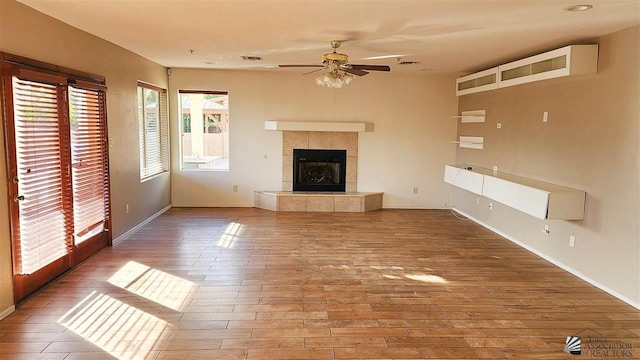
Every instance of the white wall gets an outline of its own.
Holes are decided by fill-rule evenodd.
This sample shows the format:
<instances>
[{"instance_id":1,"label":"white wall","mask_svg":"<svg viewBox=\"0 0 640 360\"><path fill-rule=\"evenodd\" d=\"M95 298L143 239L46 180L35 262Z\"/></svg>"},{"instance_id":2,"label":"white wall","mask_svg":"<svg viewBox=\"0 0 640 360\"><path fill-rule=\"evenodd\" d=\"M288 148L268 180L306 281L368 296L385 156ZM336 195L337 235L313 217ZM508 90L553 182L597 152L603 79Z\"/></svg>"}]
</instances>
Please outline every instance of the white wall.
<instances>
[{"instance_id":1,"label":"white wall","mask_svg":"<svg viewBox=\"0 0 640 360\"><path fill-rule=\"evenodd\" d=\"M442 181L443 166L454 161L455 146L448 143L455 138L456 122L450 118L457 112L457 99L454 95L455 76L415 76L375 73L357 79L350 85L341 89L320 88L315 84L313 75L303 77L300 73L267 71L224 71L185 69L172 69L170 80L170 95L172 148L172 202L174 206L253 206L253 190L280 190L282 178L282 133L277 131L265 131L264 120L371 122L375 124L374 132L359 133L358 191L384 191L384 206L388 208L443 208L447 206L448 192ZM181 171L179 161L179 122L177 92L182 89L199 90L227 90L230 97L230 172L205 172ZM232 192L233 185L239 185L238 193ZM413 187L418 187L418 194L413 194Z\"/></svg>"},{"instance_id":2,"label":"white wall","mask_svg":"<svg viewBox=\"0 0 640 360\"><path fill-rule=\"evenodd\" d=\"M454 190L454 206L490 226L635 305L640 306L640 68L640 26L599 38L599 61L597 74L549 80L460 97L460 110L487 109L487 122L480 124L459 124L458 135L485 136L485 150L458 149L457 163L490 168L496 164L501 171L587 191L587 198L584 221L539 220L495 202L492 212L488 210L488 199L481 198L480 205L476 205L476 196L463 190ZM546 223L552 232L547 236L540 231ZM548 123L541 122L544 110L550 114ZM570 235L576 236L575 249L569 246ZM502 129L495 128L498 122L502 123Z\"/></svg>"}]
</instances>

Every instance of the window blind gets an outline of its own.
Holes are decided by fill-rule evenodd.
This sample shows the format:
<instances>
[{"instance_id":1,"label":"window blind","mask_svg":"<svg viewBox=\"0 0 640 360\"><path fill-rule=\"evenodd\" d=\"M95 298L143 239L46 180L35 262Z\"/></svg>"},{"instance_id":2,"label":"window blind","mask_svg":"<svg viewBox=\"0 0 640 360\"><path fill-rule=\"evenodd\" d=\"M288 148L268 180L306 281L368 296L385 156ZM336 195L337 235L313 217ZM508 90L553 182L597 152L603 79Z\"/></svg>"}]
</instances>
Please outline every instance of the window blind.
<instances>
[{"instance_id":1,"label":"window blind","mask_svg":"<svg viewBox=\"0 0 640 360\"><path fill-rule=\"evenodd\" d=\"M153 176L168 170L168 127L166 115L167 107L166 90L142 83L138 83L138 111L140 146L140 177L143 179Z\"/></svg>"},{"instance_id":2,"label":"window blind","mask_svg":"<svg viewBox=\"0 0 640 360\"><path fill-rule=\"evenodd\" d=\"M14 261L15 274L30 274L66 255L70 250L72 245L71 238L72 224L66 220L65 214L70 213L71 193L63 190L70 186L67 176L69 163L65 156L60 156L68 150L65 140L66 136L60 132L61 113L59 105L63 92L62 86L21 79L13 76L13 96L17 175L14 181L18 181L18 194L14 200L21 202L19 209L19 242L15 243L17 257Z\"/></svg>"},{"instance_id":3,"label":"window blind","mask_svg":"<svg viewBox=\"0 0 640 360\"><path fill-rule=\"evenodd\" d=\"M75 245L104 230L108 217L108 180L106 122L105 99L105 91L100 85L78 82L69 88L69 115L71 144L71 160L73 191L74 225Z\"/></svg>"}]
</instances>

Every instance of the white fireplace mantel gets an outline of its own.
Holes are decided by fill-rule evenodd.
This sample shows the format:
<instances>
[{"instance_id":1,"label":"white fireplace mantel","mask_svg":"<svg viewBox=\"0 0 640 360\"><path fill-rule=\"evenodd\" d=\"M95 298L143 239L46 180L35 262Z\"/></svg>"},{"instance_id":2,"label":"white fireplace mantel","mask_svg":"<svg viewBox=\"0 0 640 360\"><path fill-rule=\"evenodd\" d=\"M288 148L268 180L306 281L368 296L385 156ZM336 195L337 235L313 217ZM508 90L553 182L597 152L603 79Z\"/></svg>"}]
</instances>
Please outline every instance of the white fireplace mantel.
<instances>
[{"instance_id":1,"label":"white fireplace mantel","mask_svg":"<svg viewBox=\"0 0 640 360\"><path fill-rule=\"evenodd\" d=\"M373 132L374 128L374 124L365 122L323 122L301 121L290 121L268 120L265 123L265 130L284 131L312 131L335 132Z\"/></svg>"}]
</instances>

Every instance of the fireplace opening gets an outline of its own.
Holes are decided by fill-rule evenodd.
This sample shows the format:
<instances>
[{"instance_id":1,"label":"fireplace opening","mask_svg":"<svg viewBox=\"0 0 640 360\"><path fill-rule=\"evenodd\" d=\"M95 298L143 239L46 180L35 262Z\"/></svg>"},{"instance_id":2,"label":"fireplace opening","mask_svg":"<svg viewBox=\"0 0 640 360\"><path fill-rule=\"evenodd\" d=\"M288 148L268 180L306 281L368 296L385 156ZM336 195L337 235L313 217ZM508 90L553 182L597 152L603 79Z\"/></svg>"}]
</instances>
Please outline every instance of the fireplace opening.
<instances>
[{"instance_id":1,"label":"fireplace opening","mask_svg":"<svg viewBox=\"0 0 640 360\"><path fill-rule=\"evenodd\" d=\"M293 149L293 191L345 192L346 186L346 150L326 150L304 149Z\"/></svg>"}]
</instances>

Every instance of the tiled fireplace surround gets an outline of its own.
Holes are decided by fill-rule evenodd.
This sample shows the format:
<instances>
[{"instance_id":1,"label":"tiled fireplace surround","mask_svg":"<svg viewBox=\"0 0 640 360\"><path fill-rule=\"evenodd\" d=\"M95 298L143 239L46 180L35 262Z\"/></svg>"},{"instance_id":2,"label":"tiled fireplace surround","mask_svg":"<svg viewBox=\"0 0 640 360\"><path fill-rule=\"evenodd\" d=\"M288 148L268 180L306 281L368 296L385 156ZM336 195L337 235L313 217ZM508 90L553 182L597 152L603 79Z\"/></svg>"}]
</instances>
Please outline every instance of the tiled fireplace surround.
<instances>
[{"instance_id":1,"label":"tiled fireplace surround","mask_svg":"<svg viewBox=\"0 0 640 360\"><path fill-rule=\"evenodd\" d=\"M310 131L283 131L282 138L283 147L282 176L282 191L292 191L293 171L293 149L314 149L343 150L347 150L346 188L346 192L357 192L357 169L358 147L358 132L332 132Z\"/></svg>"},{"instance_id":2,"label":"tiled fireplace surround","mask_svg":"<svg viewBox=\"0 0 640 360\"><path fill-rule=\"evenodd\" d=\"M274 211L331 212L363 212L382 208L382 193L357 193L357 184L358 138L358 132L306 131L282 131L283 152L282 167L282 191L257 191L255 195L255 203L256 207ZM292 192L293 182L293 149L316 149L347 150L346 193L340 193Z\"/></svg>"}]
</instances>

